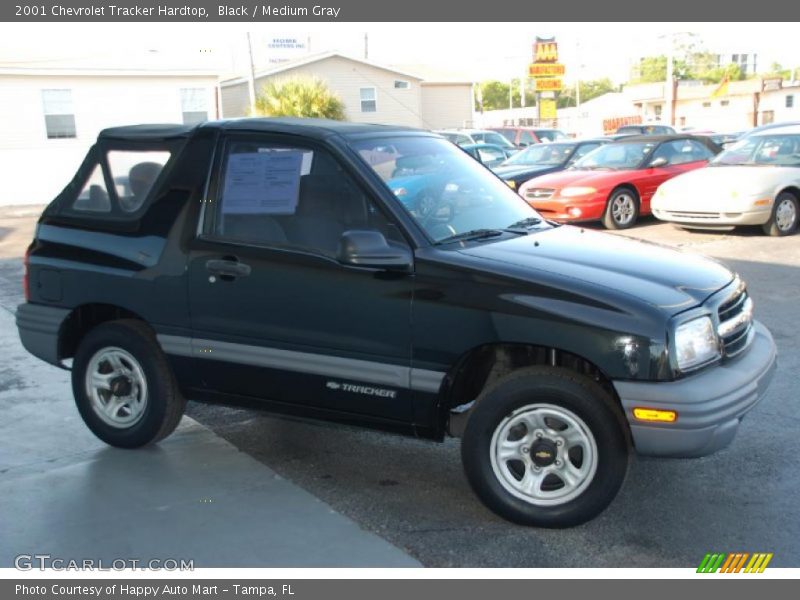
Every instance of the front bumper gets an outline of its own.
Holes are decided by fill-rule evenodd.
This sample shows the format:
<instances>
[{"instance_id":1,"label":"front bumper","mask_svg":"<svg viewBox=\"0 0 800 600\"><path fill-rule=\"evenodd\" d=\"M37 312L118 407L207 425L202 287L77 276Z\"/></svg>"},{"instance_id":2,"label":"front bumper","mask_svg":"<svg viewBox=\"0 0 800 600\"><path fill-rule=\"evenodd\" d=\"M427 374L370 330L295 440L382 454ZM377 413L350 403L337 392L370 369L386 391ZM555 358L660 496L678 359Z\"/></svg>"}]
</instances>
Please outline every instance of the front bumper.
<instances>
[{"instance_id":1,"label":"front bumper","mask_svg":"<svg viewBox=\"0 0 800 600\"><path fill-rule=\"evenodd\" d=\"M740 212L730 211L725 212L709 210L705 212L675 210L653 207L652 211L655 217L661 220L678 224L687 228L720 229L731 229L736 226L743 225L761 225L767 222L771 215L771 207L753 211L744 211Z\"/></svg>"},{"instance_id":2,"label":"front bumper","mask_svg":"<svg viewBox=\"0 0 800 600\"><path fill-rule=\"evenodd\" d=\"M548 199L535 199L524 197L527 203L548 219L564 222L571 222L592 221L601 219L605 210L606 202L606 197L588 195L569 198L562 198L558 196L554 196ZM571 212L576 209L580 210L579 214Z\"/></svg>"},{"instance_id":3,"label":"front bumper","mask_svg":"<svg viewBox=\"0 0 800 600\"><path fill-rule=\"evenodd\" d=\"M684 379L671 382L640 382L618 381L614 383L629 423L636 451L643 455L678 457L696 457L711 454L727 446L732 440L744 415L763 397L775 371L777 354L773 339L769 331L760 322L754 322L754 338L749 348L735 359L716 365ZM633 407L641 407L677 411L678 417L674 423L647 423L634 420Z\"/></svg>"}]
</instances>

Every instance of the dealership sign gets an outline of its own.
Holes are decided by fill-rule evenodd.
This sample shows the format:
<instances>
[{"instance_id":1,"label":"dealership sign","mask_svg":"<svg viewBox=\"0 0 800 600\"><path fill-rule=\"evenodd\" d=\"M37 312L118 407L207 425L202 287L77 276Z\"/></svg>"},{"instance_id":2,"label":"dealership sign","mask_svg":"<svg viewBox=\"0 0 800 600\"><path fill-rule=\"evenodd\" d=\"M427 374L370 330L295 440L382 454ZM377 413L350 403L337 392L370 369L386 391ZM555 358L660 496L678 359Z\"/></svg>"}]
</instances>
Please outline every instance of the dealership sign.
<instances>
[{"instance_id":1,"label":"dealership sign","mask_svg":"<svg viewBox=\"0 0 800 600\"><path fill-rule=\"evenodd\" d=\"M529 65L529 72L528 70L529 77L538 78L562 77L565 73L565 67L563 64L553 63L534 63Z\"/></svg>"},{"instance_id":2,"label":"dealership sign","mask_svg":"<svg viewBox=\"0 0 800 600\"><path fill-rule=\"evenodd\" d=\"M533 49L533 63L558 63L558 45L554 38L543 38L537 37Z\"/></svg>"},{"instance_id":3,"label":"dealership sign","mask_svg":"<svg viewBox=\"0 0 800 600\"><path fill-rule=\"evenodd\" d=\"M542 92L543 91L561 91L563 88L563 80L560 78L539 78L535 80L536 87L536 91Z\"/></svg>"}]
</instances>

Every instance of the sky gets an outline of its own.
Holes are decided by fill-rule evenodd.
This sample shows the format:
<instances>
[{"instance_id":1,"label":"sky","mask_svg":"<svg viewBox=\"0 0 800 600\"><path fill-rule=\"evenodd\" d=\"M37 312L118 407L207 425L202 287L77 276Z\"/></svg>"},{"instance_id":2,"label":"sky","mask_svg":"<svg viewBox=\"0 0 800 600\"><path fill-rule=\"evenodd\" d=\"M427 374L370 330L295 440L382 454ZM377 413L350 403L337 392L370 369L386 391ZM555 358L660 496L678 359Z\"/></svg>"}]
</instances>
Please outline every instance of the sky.
<instances>
[{"instance_id":1,"label":"sky","mask_svg":"<svg viewBox=\"0 0 800 600\"><path fill-rule=\"evenodd\" d=\"M85 57L116 52L123 64L132 51L156 51L165 55L195 57L200 48L211 50L216 66L230 74L243 74L247 69L246 34L250 32L260 60L266 61L267 50L263 42L274 37L294 37L306 43L310 38L312 52L336 50L355 57L364 56L364 34L368 35L369 60L386 65L427 65L440 70L451 70L474 80L507 79L525 74L531 55L531 46L536 36L555 36L559 44L560 61L567 66L566 80L608 77L617 83L626 82L632 65L639 57L666 52L671 39L685 39L689 32L705 48L716 53L758 53L759 66L767 69L773 61L788 66L800 66L800 45L780 41L796 39L797 23L759 23L757 27L747 23L314 23L232 23L77 24L41 23L9 24L0 22L0 62L27 61L31 64L49 58Z\"/></svg>"}]
</instances>

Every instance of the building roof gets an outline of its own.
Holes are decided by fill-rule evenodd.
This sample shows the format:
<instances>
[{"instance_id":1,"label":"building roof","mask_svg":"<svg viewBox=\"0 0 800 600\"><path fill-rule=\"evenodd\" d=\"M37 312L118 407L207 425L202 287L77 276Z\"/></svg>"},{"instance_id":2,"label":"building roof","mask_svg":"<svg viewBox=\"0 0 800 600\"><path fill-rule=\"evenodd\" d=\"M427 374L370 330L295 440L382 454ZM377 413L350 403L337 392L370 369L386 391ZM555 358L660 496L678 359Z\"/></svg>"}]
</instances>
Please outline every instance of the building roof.
<instances>
[{"instance_id":1,"label":"building roof","mask_svg":"<svg viewBox=\"0 0 800 600\"><path fill-rule=\"evenodd\" d=\"M258 79L275 75L313 63L336 57L344 59L353 62L369 66L394 73L401 76L421 81L422 77L393 68L382 65L366 60L354 58L334 51L327 51L322 53L310 54L298 59L286 61L255 73L255 78ZM220 87L226 87L243 83L248 81L248 77L239 76L227 79L223 79L220 83Z\"/></svg>"}]
</instances>

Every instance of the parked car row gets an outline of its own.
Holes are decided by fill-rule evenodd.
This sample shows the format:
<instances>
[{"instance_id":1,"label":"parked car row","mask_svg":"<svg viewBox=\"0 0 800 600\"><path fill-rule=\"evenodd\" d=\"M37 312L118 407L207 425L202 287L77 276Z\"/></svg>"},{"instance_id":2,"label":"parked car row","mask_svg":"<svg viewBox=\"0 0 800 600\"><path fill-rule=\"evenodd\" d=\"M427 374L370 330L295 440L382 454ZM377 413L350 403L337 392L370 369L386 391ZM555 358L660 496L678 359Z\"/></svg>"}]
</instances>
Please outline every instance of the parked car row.
<instances>
[{"instance_id":1,"label":"parked car row","mask_svg":"<svg viewBox=\"0 0 800 600\"><path fill-rule=\"evenodd\" d=\"M625 229L635 225L640 216L652 214L657 218L684 228L730 230L739 225L761 225L767 234L775 236L789 235L797 230L800 211L800 124L770 124L739 134L720 134L689 132L656 135L651 127L646 134L633 135L626 131L635 126L622 126L618 134L581 140L559 139L553 142L532 144L502 160L509 149L478 144L461 145L472 156L490 168L542 215L553 221L566 222L600 221L609 229Z\"/></svg>"}]
</instances>

